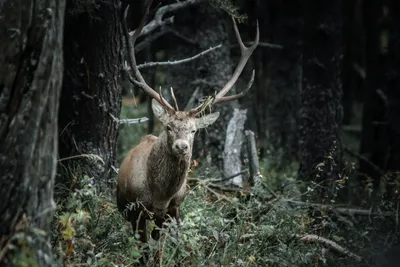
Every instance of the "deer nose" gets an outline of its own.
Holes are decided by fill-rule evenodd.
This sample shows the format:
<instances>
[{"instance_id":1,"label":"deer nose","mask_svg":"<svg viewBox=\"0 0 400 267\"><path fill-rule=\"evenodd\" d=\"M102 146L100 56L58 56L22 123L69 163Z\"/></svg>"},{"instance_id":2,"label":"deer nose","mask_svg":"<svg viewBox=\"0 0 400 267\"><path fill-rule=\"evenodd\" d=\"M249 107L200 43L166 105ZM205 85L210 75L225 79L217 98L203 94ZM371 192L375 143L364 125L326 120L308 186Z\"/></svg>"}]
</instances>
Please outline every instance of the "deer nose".
<instances>
[{"instance_id":1,"label":"deer nose","mask_svg":"<svg viewBox=\"0 0 400 267\"><path fill-rule=\"evenodd\" d=\"M174 147L175 150L180 153L183 154L187 153L189 149L189 146L187 142L185 141L181 141L179 140L175 142Z\"/></svg>"}]
</instances>

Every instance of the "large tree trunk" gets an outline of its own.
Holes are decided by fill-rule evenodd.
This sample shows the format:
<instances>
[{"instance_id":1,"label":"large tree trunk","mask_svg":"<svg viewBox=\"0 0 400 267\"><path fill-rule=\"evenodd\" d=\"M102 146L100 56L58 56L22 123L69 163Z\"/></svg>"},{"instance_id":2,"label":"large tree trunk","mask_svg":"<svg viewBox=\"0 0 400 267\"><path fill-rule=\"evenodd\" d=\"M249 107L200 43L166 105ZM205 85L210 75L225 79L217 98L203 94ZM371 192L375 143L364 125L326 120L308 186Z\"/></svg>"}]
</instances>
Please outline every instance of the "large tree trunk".
<instances>
[{"instance_id":1,"label":"large tree trunk","mask_svg":"<svg viewBox=\"0 0 400 267\"><path fill-rule=\"evenodd\" d=\"M299 178L306 181L314 180L327 186L329 181L335 180L341 170L342 153L341 142L339 135L339 129L342 117L341 98L342 94L339 82L339 61L341 49L340 27L341 7L341 1L322 2L317 0L309 0L304 2L304 13L305 20L304 31L303 64L303 86L301 94L301 116L300 139L301 158L299 172Z\"/></svg>"},{"instance_id":2,"label":"large tree trunk","mask_svg":"<svg viewBox=\"0 0 400 267\"><path fill-rule=\"evenodd\" d=\"M121 63L121 33L118 0L111 1L97 1L95 5L88 5L84 10L74 5L74 1L68 1L65 23L64 47L65 59L65 75L61 98L59 122L60 138L60 158L84 154L92 154L101 157L101 161L81 160L78 165L83 171L93 176L100 187L104 189L112 174L111 167L115 163L116 153L116 141L118 133L118 123L112 117L118 118L120 113L121 99L120 73ZM73 161L63 161L69 164ZM70 181L62 181L66 184Z\"/></svg>"},{"instance_id":3,"label":"large tree trunk","mask_svg":"<svg viewBox=\"0 0 400 267\"><path fill-rule=\"evenodd\" d=\"M387 151L387 124L381 123L386 121L387 106L385 108L385 99L381 98L377 89L381 89L384 73L383 63L379 45L379 19L381 11L381 4L373 0L366 0L363 7L364 15L366 46L366 69L365 92L362 125L362 135L360 147L360 154L383 170L385 166ZM361 180L364 181L368 178L373 178L373 184L375 189L379 188L380 176L380 172L365 161L359 161L359 170L361 174Z\"/></svg>"},{"instance_id":4,"label":"large tree trunk","mask_svg":"<svg viewBox=\"0 0 400 267\"><path fill-rule=\"evenodd\" d=\"M189 8L177 13L175 17L175 30L192 40L192 44L188 43L176 38L171 38L172 45L169 54L171 59L188 57L222 43L221 48L189 63L170 67L167 73L167 83L168 89L171 85L175 90L178 103L181 109L185 107L189 99L196 88L199 88L200 94L204 96L212 95L224 85L228 81L232 74L232 66L230 50L229 33L232 32L232 23L224 13L215 10L205 3L201 5ZM222 155L224 148L227 124L232 115L233 107L237 105L237 100L232 102L220 104L214 107L215 111L219 111L221 114L218 120L211 126L197 135L194 146L194 158L197 158L202 149L205 154L210 153L216 165L222 166Z\"/></svg>"},{"instance_id":5,"label":"large tree trunk","mask_svg":"<svg viewBox=\"0 0 400 267\"><path fill-rule=\"evenodd\" d=\"M262 94L267 95L257 97L257 100L268 98L259 104L266 107L264 116L265 126L265 135L268 146L268 150L273 151L274 157L279 156L278 163L284 168L294 160L298 160L298 119L298 112L300 105L299 71L300 61L300 53L298 52L300 47L300 7L299 1L293 1L289 4L278 0L267 1L268 4L263 8L259 8L259 17L262 17L262 11L267 12L268 16L264 23L264 30L268 35L268 41L277 44L282 45L284 49L277 49L263 50L265 54L263 58L266 72L265 79L265 86L261 86Z\"/></svg>"},{"instance_id":6,"label":"large tree trunk","mask_svg":"<svg viewBox=\"0 0 400 267\"><path fill-rule=\"evenodd\" d=\"M52 266L52 255L49 240L50 225L54 208L53 187L57 160L58 138L57 123L59 98L63 71L62 46L62 37L65 2L61 0L34 1L20 0L7 0L0 3L0 20L1 24L0 37L0 106L0 222L0 266L13 266L17 264L15 257L18 253L20 265L25 264L20 261L25 256L27 261L33 259L40 266ZM17 247L11 250L9 246L10 242ZM17 237L16 233L24 233Z\"/></svg>"},{"instance_id":7,"label":"large tree trunk","mask_svg":"<svg viewBox=\"0 0 400 267\"><path fill-rule=\"evenodd\" d=\"M399 75L400 57L398 51L400 41L399 18L400 8L397 1L389 1L387 5L382 5L373 1L366 1L365 10L366 23L368 31L366 32L367 40L367 91L363 115L363 132L361 146L361 154L379 168L373 167L365 162L360 162L360 172L365 176L373 179L374 188L378 189L380 185L383 192L387 189L394 188L393 185L387 186L386 181L382 178L383 173L389 172L391 179L390 183L393 183L396 176L392 173L400 170L400 129L398 121L400 114L400 82ZM389 195L394 192L389 191Z\"/></svg>"},{"instance_id":8,"label":"large tree trunk","mask_svg":"<svg viewBox=\"0 0 400 267\"><path fill-rule=\"evenodd\" d=\"M353 116L353 104L363 90L364 81L365 75L362 71L365 65L365 45L362 13L362 0L358 0L354 1L347 1L343 3L343 25L342 29L343 33L344 45L342 71L343 95L343 124L347 125L351 123Z\"/></svg>"}]
</instances>

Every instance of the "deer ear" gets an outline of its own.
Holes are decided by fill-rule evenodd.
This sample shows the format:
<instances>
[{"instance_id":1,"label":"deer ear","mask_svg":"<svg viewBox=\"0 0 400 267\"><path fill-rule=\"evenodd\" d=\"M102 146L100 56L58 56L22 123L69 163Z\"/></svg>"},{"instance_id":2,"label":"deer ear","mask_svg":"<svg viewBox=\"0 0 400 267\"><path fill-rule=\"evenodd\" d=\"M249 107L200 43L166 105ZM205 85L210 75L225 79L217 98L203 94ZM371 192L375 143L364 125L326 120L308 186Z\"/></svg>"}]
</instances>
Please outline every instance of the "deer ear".
<instances>
[{"instance_id":1,"label":"deer ear","mask_svg":"<svg viewBox=\"0 0 400 267\"><path fill-rule=\"evenodd\" d=\"M164 107L159 104L155 99L152 99L152 109L154 114L157 119L164 123L166 119L166 115L167 113L164 108Z\"/></svg>"},{"instance_id":2,"label":"deer ear","mask_svg":"<svg viewBox=\"0 0 400 267\"><path fill-rule=\"evenodd\" d=\"M212 124L218 119L220 114L219 112L215 112L201 117L200 118L196 118L196 128L198 129L205 128Z\"/></svg>"}]
</instances>

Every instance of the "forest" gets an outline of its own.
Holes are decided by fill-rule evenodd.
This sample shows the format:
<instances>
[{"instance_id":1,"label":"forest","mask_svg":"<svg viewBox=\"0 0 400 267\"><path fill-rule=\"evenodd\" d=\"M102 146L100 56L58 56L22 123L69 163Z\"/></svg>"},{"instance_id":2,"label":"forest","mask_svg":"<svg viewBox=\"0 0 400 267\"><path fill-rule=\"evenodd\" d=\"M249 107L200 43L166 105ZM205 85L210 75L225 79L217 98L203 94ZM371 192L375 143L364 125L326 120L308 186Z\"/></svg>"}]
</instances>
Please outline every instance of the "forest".
<instances>
[{"instance_id":1,"label":"forest","mask_svg":"<svg viewBox=\"0 0 400 267\"><path fill-rule=\"evenodd\" d=\"M400 266L400 122L400 57L400 0L354 0L350 1L286 0L0 0L0 266L211 266L322 266L391 267Z\"/></svg>"}]
</instances>

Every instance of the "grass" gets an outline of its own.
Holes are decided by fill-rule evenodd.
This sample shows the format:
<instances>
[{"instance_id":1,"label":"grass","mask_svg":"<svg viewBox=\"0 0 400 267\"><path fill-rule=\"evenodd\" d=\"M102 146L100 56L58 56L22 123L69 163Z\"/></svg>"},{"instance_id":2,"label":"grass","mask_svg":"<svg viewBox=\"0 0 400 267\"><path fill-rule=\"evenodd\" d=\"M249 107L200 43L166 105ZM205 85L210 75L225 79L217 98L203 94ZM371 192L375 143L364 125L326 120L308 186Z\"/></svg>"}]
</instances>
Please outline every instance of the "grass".
<instances>
[{"instance_id":1,"label":"grass","mask_svg":"<svg viewBox=\"0 0 400 267\"><path fill-rule=\"evenodd\" d=\"M272 160L265 159L260 164L263 177L261 186L252 189L251 194L213 191L204 183L191 182L185 201L182 205L182 224L179 230L174 222L169 223L168 230L163 229L160 240L143 244L133 236L130 224L126 222L118 211L115 202L115 191L111 196L97 191L92 182L92 178L86 175L79 168L71 172L77 183L74 189L69 189L68 197L58 206L54 221L53 242L53 249L57 264L61 266L136 266L143 249L147 248L151 257L146 266L299 266L354 266L355 257L346 254L347 249L363 257L368 258L372 248L376 248L385 242L396 242L396 234L382 235L377 228L384 224L395 229L388 217L374 216L357 218L338 214L334 210L326 207L312 208L307 205L297 205L285 200L306 201L312 196L315 185L303 186L296 181L296 163L284 170L274 169ZM119 163L130 148L136 145L142 136L146 134L146 124L123 125L118 141ZM189 176L205 180L219 177L210 165L204 164L202 169L197 169ZM146 115L146 109L144 105L135 108L124 106L121 118L134 118ZM312 240L310 234L324 237L345 249L341 252L320 240ZM343 184L338 183L336 190L344 190Z\"/></svg>"}]
</instances>

